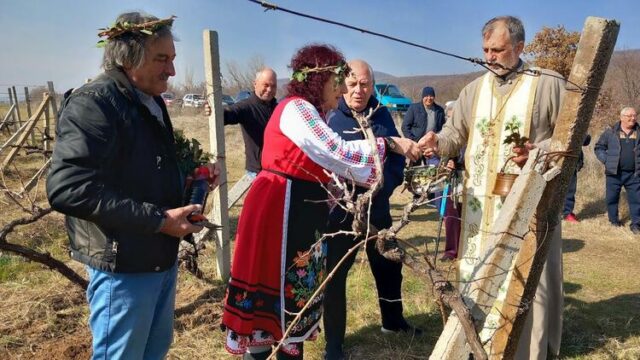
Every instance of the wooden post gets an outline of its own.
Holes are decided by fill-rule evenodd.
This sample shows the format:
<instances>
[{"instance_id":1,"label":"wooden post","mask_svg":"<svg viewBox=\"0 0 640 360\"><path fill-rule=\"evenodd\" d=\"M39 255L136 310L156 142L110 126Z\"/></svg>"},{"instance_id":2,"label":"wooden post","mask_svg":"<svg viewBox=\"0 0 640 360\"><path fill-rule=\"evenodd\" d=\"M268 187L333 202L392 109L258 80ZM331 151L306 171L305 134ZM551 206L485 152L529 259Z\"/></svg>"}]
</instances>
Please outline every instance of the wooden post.
<instances>
[{"instance_id":1,"label":"wooden post","mask_svg":"<svg viewBox=\"0 0 640 360\"><path fill-rule=\"evenodd\" d=\"M498 294L499 289L505 280L522 243L522 239L529 231L529 221L533 216L540 198L549 178L557 173L542 174L544 163L537 161L540 150L536 149L531 152L528 160L514 184L501 209L485 245L486 249L491 249L488 253L481 255L480 265L474 270L473 278L477 280L464 283L461 292L474 320L476 330L482 330ZM467 343L457 314L453 313L449 318L439 340L436 344L430 358L435 359L468 359L471 351ZM496 354L491 347L491 332L496 330L489 325L485 325L484 331L480 333L480 337L489 358L496 358Z\"/></svg>"},{"instance_id":2,"label":"wooden post","mask_svg":"<svg viewBox=\"0 0 640 360\"><path fill-rule=\"evenodd\" d=\"M52 139L51 123L48 110L47 108L44 119L43 139L43 149L46 153L51 150L50 147L50 139ZM54 125L57 125L58 120L58 116L57 101L53 81L48 81L47 83L50 107L53 114Z\"/></svg>"},{"instance_id":3,"label":"wooden post","mask_svg":"<svg viewBox=\"0 0 640 360\"><path fill-rule=\"evenodd\" d=\"M250 187L254 179L254 177L245 174L236 182L229 192L229 198L228 209L230 209L240 198Z\"/></svg>"},{"instance_id":4,"label":"wooden post","mask_svg":"<svg viewBox=\"0 0 640 360\"><path fill-rule=\"evenodd\" d=\"M21 113L20 114L19 102L15 86L11 86L11 91L13 95L14 101L15 106L16 104L15 111L17 119L17 123L14 123L14 126L16 129L22 126Z\"/></svg>"},{"instance_id":5,"label":"wooden post","mask_svg":"<svg viewBox=\"0 0 640 360\"><path fill-rule=\"evenodd\" d=\"M511 279L506 288L506 299L501 303L491 303L490 298L495 299L497 293L496 288L486 284L478 286L479 297L486 303L472 308L477 327L486 333L482 338L492 339L485 344L485 349L492 359L510 359L514 357L520 335L530 307L519 305L532 303L551 243L549 239L560 222L560 213L563 202L557 199L564 199L569 181L574 172L577 160L609 62L617 37L619 26L617 22L593 17L589 17L586 21L568 82L567 89L549 146L549 151L570 151L575 157L560 157L556 165L561 173L542 188L527 188L526 191L530 197L534 191L538 193L539 201L521 199L527 209L531 205L536 205L536 215L533 221L529 215L531 232L518 242L506 244L494 250L484 262L483 267L495 267L502 266L506 270L497 257L504 256L510 245L518 248L515 263L519 266L512 273ZM455 323L455 316L447 324L431 355L431 359L467 359L469 354L462 335ZM484 323L487 313L493 308L499 319L493 324ZM487 274L479 269L475 278L479 279ZM496 221L492 234L501 226L500 221Z\"/></svg>"},{"instance_id":6,"label":"wooden post","mask_svg":"<svg viewBox=\"0 0 640 360\"><path fill-rule=\"evenodd\" d=\"M209 30L204 30L203 39L205 70L205 75L207 99L212 107L212 111L209 120L210 151L216 158L221 170L219 187L213 192L213 210L209 216L211 221L222 226L217 232L217 249L216 253L218 274L222 280L227 281L230 275L230 257L231 253L228 209L227 174L225 156L225 144L222 101L221 103L222 93L220 70L218 39L217 32Z\"/></svg>"},{"instance_id":7,"label":"wooden post","mask_svg":"<svg viewBox=\"0 0 640 360\"><path fill-rule=\"evenodd\" d=\"M24 88L25 100L27 111L28 118L31 118L32 114L31 107L29 91L28 87L25 86ZM32 132L30 141L32 146L37 146L36 138L35 136L35 132Z\"/></svg>"},{"instance_id":8,"label":"wooden post","mask_svg":"<svg viewBox=\"0 0 640 360\"><path fill-rule=\"evenodd\" d=\"M42 102L36 112L28 122L28 125L26 125L24 130L23 130L18 138L15 143L15 147L11 149L11 150L5 159L0 166L0 171L4 170L9 165L10 165L13 159L28 136L35 126L39 117L41 116L45 109L48 105L49 97L45 96Z\"/></svg>"},{"instance_id":9,"label":"wooden post","mask_svg":"<svg viewBox=\"0 0 640 360\"><path fill-rule=\"evenodd\" d=\"M13 117L13 113L15 110L15 104L11 104L9 111L6 114L4 118L0 124L0 130L5 129L9 130L9 126L8 124L10 123L9 118L12 117Z\"/></svg>"},{"instance_id":10,"label":"wooden post","mask_svg":"<svg viewBox=\"0 0 640 360\"><path fill-rule=\"evenodd\" d=\"M46 174L51 164L51 158L48 158L44 165L42 166L24 186L22 190L19 194L21 196L30 191L40 180L43 175Z\"/></svg>"},{"instance_id":11,"label":"wooden post","mask_svg":"<svg viewBox=\"0 0 640 360\"><path fill-rule=\"evenodd\" d=\"M32 113L31 108L30 98L29 91L28 87L24 87L25 99L26 106L27 108L27 112L28 118L31 118Z\"/></svg>"},{"instance_id":12,"label":"wooden post","mask_svg":"<svg viewBox=\"0 0 640 360\"><path fill-rule=\"evenodd\" d=\"M17 121L15 113L15 109L17 105L15 104L11 87L8 87L7 90L9 96L9 100L11 107L9 114L11 115L11 120L10 122L6 122L6 125L7 129L15 128L16 121Z\"/></svg>"},{"instance_id":13,"label":"wooden post","mask_svg":"<svg viewBox=\"0 0 640 360\"><path fill-rule=\"evenodd\" d=\"M16 138L17 138L23 133L25 129L29 127L31 123L31 120L28 120L28 121L15 131L4 144L0 146L0 154L6 148L10 147L12 145Z\"/></svg>"}]
</instances>

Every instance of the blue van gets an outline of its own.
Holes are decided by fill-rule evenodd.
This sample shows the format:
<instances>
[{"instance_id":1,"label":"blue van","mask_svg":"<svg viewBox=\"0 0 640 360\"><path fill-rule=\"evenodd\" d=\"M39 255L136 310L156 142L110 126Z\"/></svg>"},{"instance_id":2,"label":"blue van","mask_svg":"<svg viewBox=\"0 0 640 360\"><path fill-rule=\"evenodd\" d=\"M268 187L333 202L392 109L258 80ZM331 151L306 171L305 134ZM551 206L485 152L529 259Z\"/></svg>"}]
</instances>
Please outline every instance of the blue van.
<instances>
[{"instance_id":1,"label":"blue van","mask_svg":"<svg viewBox=\"0 0 640 360\"><path fill-rule=\"evenodd\" d=\"M376 83L374 89L375 87L375 95L377 99L382 105L387 107L391 111L406 112L411 104L412 103L411 99L407 98L399 89L396 85L384 83Z\"/></svg>"}]
</instances>

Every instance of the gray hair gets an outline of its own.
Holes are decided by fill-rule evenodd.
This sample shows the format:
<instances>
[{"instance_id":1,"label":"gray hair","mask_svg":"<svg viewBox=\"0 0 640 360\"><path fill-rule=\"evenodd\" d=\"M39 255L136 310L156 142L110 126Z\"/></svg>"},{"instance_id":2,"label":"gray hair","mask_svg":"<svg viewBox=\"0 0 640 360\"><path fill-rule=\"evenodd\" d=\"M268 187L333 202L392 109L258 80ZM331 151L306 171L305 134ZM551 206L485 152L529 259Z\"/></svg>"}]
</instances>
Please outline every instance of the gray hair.
<instances>
[{"instance_id":1,"label":"gray hair","mask_svg":"<svg viewBox=\"0 0 640 360\"><path fill-rule=\"evenodd\" d=\"M483 26L482 30L482 34L483 38L494 31L496 27L499 23L504 23L508 30L510 35L510 39L513 46L517 45L519 41L520 42L525 42L525 32L524 27L522 22L519 18L512 16L499 16L491 19Z\"/></svg>"},{"instance_id":2,"label":"gray hair","mask_svg":"<svg viewBox=\"0 0 640 360\"><path fill-rule=\"evenodd\" d=\"M366 65L368 71L369 77L372 83L372 85L375 85L375 78L374 71L370 64L366 61L361 59L352 59L347 62L350 64L354 62L359 62Z\"/></svg>"},{"instance_id":3,"label":"gray hair","mask_svg":"<svg viewBox=\"0 0 640 360\"><path fill-rule=\"evenodd\" d=\"M264 67L262 68L256 72L254 81L257 81L263 73L269 71L273 72L273 73L277 80L277 74L272 68L266 67Z\"/></svg>"},{"instance_id":4,"label":"gray hair","mask_svg":"<svg viewBox=\"0 0 640 360\"><path fill-rule=\"evenodd\" d=\"M102 65L103 70L111 70L119 68L139 68L144 63L145 57L145 47L149 42L157 40L159 38L169 37L175 39L171 31L171 25L166 25L160 27L154 31L153 35L148 35L137 32L129 32L110 39L105 43ZM151 21L159 20L157 17L139 12L122 13L117 17L116 22L124 23L139 24Z\"/></svg>"},{"instance_id":5,"label":"gray hair","mask_svg":"<svg viewBox=\"0 0 640 360\"><path fill-rule=\"evenodd\" d=\"M367 63L368 69L372 83L372 85L375 85L376 81L375 82L375 77L374 72L370 64Z\"/></svg>"},{"instance_id":6,"label":"gray hair","mask_svg":"<svg viewBox=\"0 0 640 360\"><path fill-rule=\"evenodd\" d=\"M620 116L625 115L624 113L630 110L634 110L632 111L636 112L636 109L633 107L628 106L623 108L622 109L620 112Z\"/></svg>"}]
</instances>

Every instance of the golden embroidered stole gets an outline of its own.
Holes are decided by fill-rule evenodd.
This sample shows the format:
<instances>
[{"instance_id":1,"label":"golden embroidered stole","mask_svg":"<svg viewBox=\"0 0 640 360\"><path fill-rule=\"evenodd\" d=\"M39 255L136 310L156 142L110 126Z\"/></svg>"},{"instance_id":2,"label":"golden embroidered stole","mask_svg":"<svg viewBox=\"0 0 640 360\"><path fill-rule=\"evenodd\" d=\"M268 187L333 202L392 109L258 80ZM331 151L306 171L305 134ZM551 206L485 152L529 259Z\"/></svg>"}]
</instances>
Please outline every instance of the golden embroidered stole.
<instances>
[{"instance_id":1,"label":"golden embroidered stole","mask_svg":"<svg viewBox=\"0 0 640 360\"><path fill-rule=\"evenodd\" d=\"M535 96L538 77L520 75L515 78L511 90L500 96L494 75L488 72L479 83L479 88L473 105L472 120L465 154L466 174L462 205L462 224L460 244L461 258L459 264L461 290L464 296L472 295L465 293L466 283L473 279L477 268L489 249L486 248L486 240L489 236L492 226L500 211L503 201L501 197L492 194L496 176L512 153L513 144L504 144L505 138L515 130L522 136L529 136L530 132L533 103ZM506 173L519 173L520 169L510 161L505 168ZM497 301L503 301L506 289L502 285ZM508 284L509 278L504 283Z\"/></svg>"}]
</instances>

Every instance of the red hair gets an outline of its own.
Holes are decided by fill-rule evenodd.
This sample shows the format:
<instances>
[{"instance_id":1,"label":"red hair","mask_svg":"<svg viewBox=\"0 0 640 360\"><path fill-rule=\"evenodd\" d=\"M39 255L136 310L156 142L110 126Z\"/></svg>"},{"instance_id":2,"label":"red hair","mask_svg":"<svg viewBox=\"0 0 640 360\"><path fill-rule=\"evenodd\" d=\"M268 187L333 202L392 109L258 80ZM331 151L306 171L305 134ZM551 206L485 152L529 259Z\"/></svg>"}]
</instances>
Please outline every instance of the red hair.
<instances>
[{"instance_id":1,"label":"red hair","mask_svg":"<svg viewBox=\"0 0 640 360\"><path fill-rule=\"evenodd\" d=\"M320 67L334 66L346 63L345 59L342 53L333 46L326 44L311 44L300 48L292 58L289 66L293 72L299 71L306 67L310 69ZM322 71L320 72L307 72L305 81L299 81L292 78L287 87L287 96L296 96L301 97L308 101L320 112L324 101L323 96L324 85L330 78L333 72L329 71Z\"/></svg>"}]
</instances>

